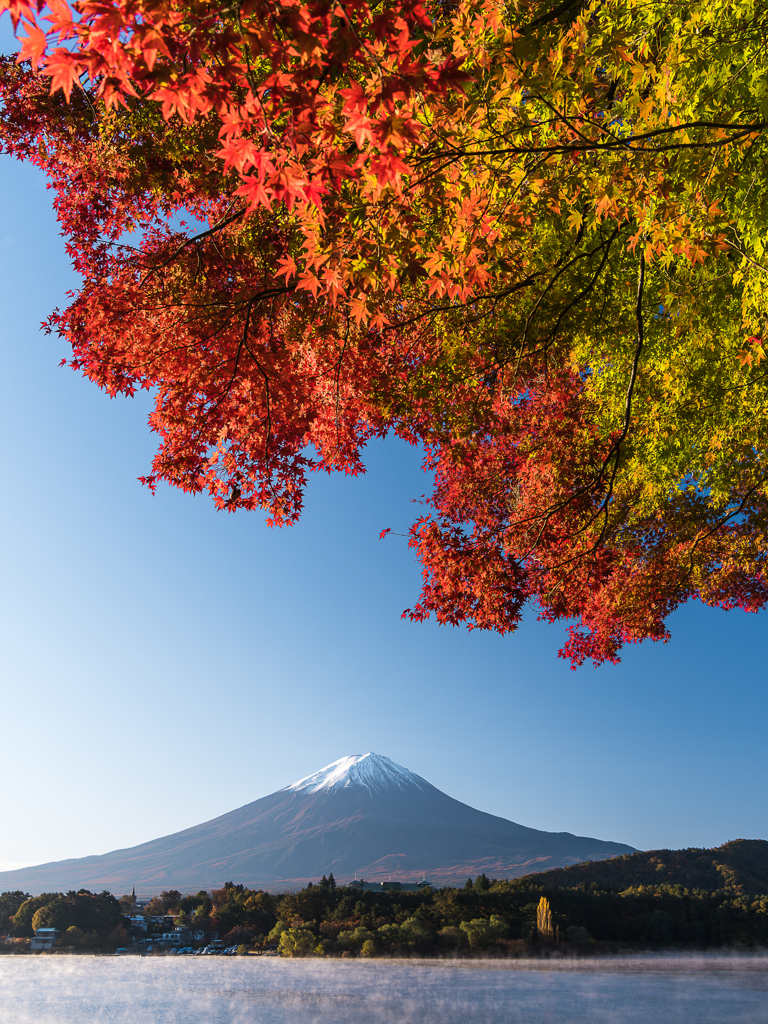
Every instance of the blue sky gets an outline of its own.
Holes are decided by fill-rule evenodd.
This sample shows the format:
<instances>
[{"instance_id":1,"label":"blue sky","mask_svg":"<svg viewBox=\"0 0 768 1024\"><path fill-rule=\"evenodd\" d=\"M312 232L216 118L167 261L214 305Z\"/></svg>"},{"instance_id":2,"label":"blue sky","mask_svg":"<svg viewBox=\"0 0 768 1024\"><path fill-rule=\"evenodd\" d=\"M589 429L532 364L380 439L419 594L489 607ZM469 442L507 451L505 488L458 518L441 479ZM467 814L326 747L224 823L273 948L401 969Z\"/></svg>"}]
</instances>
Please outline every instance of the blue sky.
<instances>
[{"instance_id":1,"label":"blue sky","mask_svg":"<svg viewBox=\"0 0 768 1024\"><path fill-rule=\"evenodd\" d=\"M641 848L715 845L736 837L768 838L765 637L766 617L690 606L672 617L672 643L627 649L622 665L572 671L556 657L565 629L529 621L510 638L401 621L400 612L418 597L420 573L402 537L377 538L384 526L405 533L415 511L410 501L428 488L417 453L394 441L371 447L364 478L313 478L302 523L290 530L269 530L260 514L218 514L207 500L160 489L155 498L137 482L153 458L147 398L111 400L70 370L57 367L67 349L39 331L39 324L75 284L41 175L3 156L0 160L0 261L2 374L3 498L0 508L0 693L4 784L0 785L0 868L123 848L200 822L273 791L345 754L375 750L410 768L456 798L527 825L625 842Z\"/></svg>"}]
</instances>

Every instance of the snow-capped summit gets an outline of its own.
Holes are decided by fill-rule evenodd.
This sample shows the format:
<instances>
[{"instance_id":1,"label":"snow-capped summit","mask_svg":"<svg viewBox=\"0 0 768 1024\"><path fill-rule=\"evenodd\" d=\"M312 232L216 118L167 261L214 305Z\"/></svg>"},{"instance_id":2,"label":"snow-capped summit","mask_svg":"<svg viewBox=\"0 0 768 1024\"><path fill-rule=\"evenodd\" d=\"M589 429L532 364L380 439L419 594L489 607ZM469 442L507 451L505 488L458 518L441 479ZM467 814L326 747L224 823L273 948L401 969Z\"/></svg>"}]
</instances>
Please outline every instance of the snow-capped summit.
<instances>
[{"instance_id":1,"label":"snow-capped summit","mask_svg":"<svg viewBox=\"0 0 768 1024\"><path fill-rule=\"evenodd\" d=\"M341 758L316 772L284 788L283 792L292 792L308 794L337 791L351 787L362 787L373 793L381 793L395 788L404 789L415 786L422 790L428 785L425 780L386 757L372 752L350 755Z\"/></svg>"}]
</instances>

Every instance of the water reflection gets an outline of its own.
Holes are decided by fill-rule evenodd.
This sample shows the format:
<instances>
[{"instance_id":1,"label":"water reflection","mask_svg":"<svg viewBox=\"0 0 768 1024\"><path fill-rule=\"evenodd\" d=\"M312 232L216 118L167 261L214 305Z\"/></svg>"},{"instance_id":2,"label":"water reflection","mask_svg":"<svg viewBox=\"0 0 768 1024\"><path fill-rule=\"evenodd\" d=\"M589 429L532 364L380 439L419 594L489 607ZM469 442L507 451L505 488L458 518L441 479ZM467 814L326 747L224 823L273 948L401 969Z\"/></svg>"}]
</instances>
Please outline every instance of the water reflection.
<instances>
[{"instance_id":1,"label":"water reflection","mask_svg":"<svg viewBox=\"0 0 768 1024\"><path fill-rule=\"evenodd\" d=\"M396 963L384 961L288 961L262 958L12 957L0 956L0 1020L5 1024L678 1024L768 1024L768 956L646 957L557 963L535 962L490 962Z\"/></svg>"}]
</instances>

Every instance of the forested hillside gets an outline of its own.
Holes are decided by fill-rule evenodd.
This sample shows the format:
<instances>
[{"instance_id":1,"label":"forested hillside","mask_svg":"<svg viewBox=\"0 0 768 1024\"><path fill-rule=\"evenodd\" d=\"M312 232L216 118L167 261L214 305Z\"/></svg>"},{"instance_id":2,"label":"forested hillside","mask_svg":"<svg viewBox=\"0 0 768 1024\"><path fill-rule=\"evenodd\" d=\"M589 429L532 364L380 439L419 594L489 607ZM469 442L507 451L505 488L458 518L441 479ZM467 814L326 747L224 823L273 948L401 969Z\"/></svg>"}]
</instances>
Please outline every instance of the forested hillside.
<instances>
[{"instance_id":1,"label":"forested hillside","mask_svg":"<svg viewBox=\"0 0 768 1024\"><path fill-rule=\"evenodd\" d=\"M745 893L768 894L768 842L763 840L748 840L738 839L713 849L690 848L681 850L657 850L633 853L598 862L589 862L535 874L535 883L542 886L567 888L589 884L622 890L632 886L675 885L696 889L716 890L728 887ZM515 881L512 885L530 885L534 876L525 876Z\"/></svg>"}]
</instances>

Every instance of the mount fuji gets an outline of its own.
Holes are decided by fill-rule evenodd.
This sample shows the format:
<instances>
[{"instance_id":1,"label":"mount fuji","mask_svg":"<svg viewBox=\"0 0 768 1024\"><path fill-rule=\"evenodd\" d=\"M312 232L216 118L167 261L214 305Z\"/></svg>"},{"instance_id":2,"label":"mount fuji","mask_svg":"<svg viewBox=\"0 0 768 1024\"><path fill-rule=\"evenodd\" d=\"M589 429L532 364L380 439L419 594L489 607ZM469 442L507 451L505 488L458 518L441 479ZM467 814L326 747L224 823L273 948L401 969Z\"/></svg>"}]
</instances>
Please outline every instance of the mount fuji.
<instances>
[{"instance_id":1,"label":"mount fuji","mask_svg":"<svg viewBox=\"0 0 768 1024\"><path fill-rule=\"evenodd\" d=\"M128 849L0 873L0 891L22 889L35 893L82 888L127 893L135 883L138 893L154 894L166 887L189 891L221 887L226 879L276 891L297 887L332 871L339 883L359 876L371 881L413 879L424 875L434 884L455 884L482 872L495 877L515 877L535 871L635 852L631 846L573 835L536 830L475 809L444 794L422 778L381 755L370 753L346 756L283 789L205 823Z\"/></svg>"}]
</instances>

